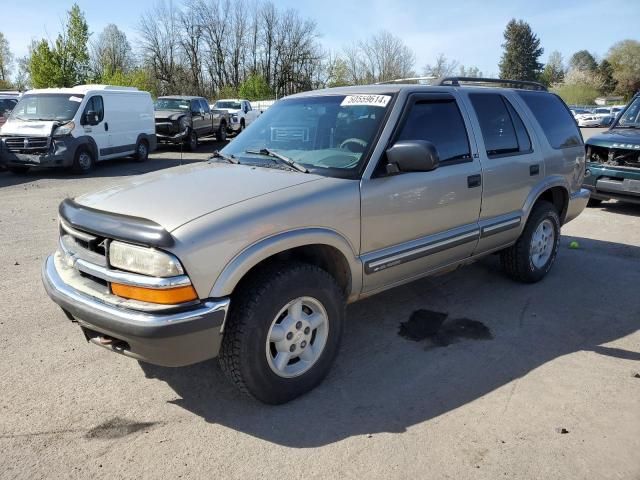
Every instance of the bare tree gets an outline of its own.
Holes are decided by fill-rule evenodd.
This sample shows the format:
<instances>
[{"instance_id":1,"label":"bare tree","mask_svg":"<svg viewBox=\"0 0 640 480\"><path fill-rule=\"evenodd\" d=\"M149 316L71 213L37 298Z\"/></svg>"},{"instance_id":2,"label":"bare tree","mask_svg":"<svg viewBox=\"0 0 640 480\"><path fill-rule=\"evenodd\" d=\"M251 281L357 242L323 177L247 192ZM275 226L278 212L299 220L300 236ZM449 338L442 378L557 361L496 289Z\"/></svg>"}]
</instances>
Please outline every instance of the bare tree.
<instances>
[{"instance_id":1,"label":"bare tree","mask_svg":"<svg viewBox=\"0 0 640 480\"><path fill-rule=\"evenodd\" d=\"M386 31L382 31L369 38L344 49L345 59L351 82L356 84L380 82L403 78L411 77L415 75L413 68L415 61L415 55L411 49L403 43L401 39Z\"/></svg>"},{"instance_id":2,"label":"bare tree","mask_svg":"<svg viewBox=\"0 0 640 480\"><path fill-rule=\"evenodd\" d=\"M425 76L432 76L436 78L440 78L449 76L453 75L456 70L459 66L458 62L454 60L449 60L444 54L440 53L433 64L428 64L424 66L423 72Z\"/></svg>"},{"instance_id":3,"label":"bare tree","mask_svg":"<svg viewBox=\"0 0 640 480\"><path fill-rule=\"evenodd\" d=\"M187 81L191 88L190 93L198 95L205 95L205 89L203 83L202 58L201 58L203 39L203 27L198 17L193 14L196 10L195 2L191 2L187 5L185 10L178 13L178 22L180 27L179 44L186 63Z\"/></svg>"},{"instance_id":4,"label":"bare tree","mask_svg":"<svg viewBox=\"0 0 640 480\"><path fill-rule=\"evenodd\" d=\"M9 43L6 38L2 32L0 32L0 80L4 82L8 82L12 64L13 62L13 56L9 46Z\"/></svg>"},{"instance_id":5,"label":"bare tree","mask_svg":"<svg viewBox=\"0 0 640 480\"><path fill-rule=\"evenodd\" d=\"M91 55L90 59L91 69L94 75L99 78L111 76L117 72L126 72L131 66L133 62L131 55L131 47L124 32L119 29L115 24L109 24L105 28L91 45Z\"/></svg>"}]
</instances>

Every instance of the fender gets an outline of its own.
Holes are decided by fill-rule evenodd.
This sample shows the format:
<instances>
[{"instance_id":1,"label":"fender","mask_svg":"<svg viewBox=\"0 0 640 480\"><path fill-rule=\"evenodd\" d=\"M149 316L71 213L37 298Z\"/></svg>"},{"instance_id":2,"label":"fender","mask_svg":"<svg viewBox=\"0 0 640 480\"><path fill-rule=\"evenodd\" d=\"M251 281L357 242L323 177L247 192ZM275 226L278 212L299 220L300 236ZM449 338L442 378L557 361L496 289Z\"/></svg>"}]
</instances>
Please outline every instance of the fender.
<instances>
[{"instance_id":1,"label":"fender","mask_svg":"<svg viewBox=\"0 0 640 480\"><path fill-rule=\"evenodd\" d=\"M136 144L137 146L139 142L144 139L146 141L149 148L149 154L157 149L157 139L155 134L140 133L137 138L136 140Z\"/></svg>"},{"instance_id":2,"label":"fender","mask_svg":"<svg viewBox=\"0 0 640 480\"><path fill-rule=\"evenodd\" d=\"M93 137L89 135L84 135L79 137L74 138L72 143L73 147L70 157L72 162L75 157L77 150L82 146L88 146L94 158L95 163L99 161L99 152L98 147Z\"/></svg>"},{"instance_id":3,"label":"fender","mask_svg":"<svg viewBox=\"0 0 640 480\"><path fill-rule=\"evenodd\" d=\"M529 192L522 209L523 215L523 220L521 224L521 231L524 229L532 208L535 203L544 192L555 187L561 187L565 190L568 200L570 193L570 187L565 177L561 175L552 175L545 178L542 182L538 184ZM560 216L562 222L566 213L567 205L566 204L564 210Z\"/></svg>"},{"instance_id":4,"label":"fender","mask_svg":"<svg viewBox=\"0 0 640 480\"><path fill-rule=\"evenodd\" d=\"M218 298L230 295L238 283L248 271L262 261L276 254L298 247L317 244L326 245L333 247L340 251L347 261L351 275L351 291L348 300L353 300L360 294L362 286L362 263L355 253L349 241L334 230L323 228L305 228L280 233L263 239L246 248L234 257L225 267L216 280L210 293L210 297Z\"/></svg>"}]
</instances>

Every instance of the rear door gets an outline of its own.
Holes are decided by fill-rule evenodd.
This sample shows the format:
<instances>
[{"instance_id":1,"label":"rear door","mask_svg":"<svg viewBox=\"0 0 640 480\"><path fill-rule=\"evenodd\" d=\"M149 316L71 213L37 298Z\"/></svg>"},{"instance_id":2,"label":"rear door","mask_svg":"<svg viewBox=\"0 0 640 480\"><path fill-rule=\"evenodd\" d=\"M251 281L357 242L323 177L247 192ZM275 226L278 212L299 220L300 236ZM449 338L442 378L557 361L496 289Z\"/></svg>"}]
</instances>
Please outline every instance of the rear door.
<instances>
[{"instance_id":1,"label":"rear door","mask_svg":"<svg viewBox=\"0 0 640 480\"><path fill-rule=\"evenodd\" d=\"M479 155L483 170L483 192L482 207L479 221L481 236L476 253L484 252L508 244L518 237L522 221L524 203L532 190L544 177L544 162L540 147L533 135L525 126L517 105L503 94L495 91L471 92L466 97L470 105L471 115L475 130L480 133L478 137Z\"/></svg>"},{"instance_id":2,"label":"rear door","mask_svg":"<svg viewBox=\"0 0 640 480\"><path fill-rule=\"evenodd\" d=\"M384 154L371 178L363 178L361 185L362 258L364 265L364 291L371 292L418 276L470 256L475 248L479 234L478 221L482 193L479 161L466 114L459 107L455 97L450 93L410 94L404 107L404 112L388 146L399 140L428 140L437 147L440 158L440 166L431 172L411 172L388 175L384 169L387 162Z\"/></svg>"}]
</instances>

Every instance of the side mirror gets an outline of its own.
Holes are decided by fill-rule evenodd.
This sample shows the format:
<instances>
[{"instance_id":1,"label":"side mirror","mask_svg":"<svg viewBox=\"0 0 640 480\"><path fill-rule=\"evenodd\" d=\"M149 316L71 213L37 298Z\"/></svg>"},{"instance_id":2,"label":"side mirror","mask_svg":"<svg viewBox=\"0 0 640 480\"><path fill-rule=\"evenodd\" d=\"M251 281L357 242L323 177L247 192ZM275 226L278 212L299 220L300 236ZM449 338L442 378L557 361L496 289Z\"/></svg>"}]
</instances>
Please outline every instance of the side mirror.
<instances>
[{"instance_id":1,"label":"side mirror","mask_svg":"<svg viewBox=\"0 0 640 480\"><path fill-rule=\"evenodd\" d=\"M387 170L388 175L403 172L426 172L431 171L437 168L439 164L439 156L436 148L434 144L428 141L420 140L403 140L397 142L386 151L388 161Z\"/></svg>"},{"instance_id":2,"label":"side mirror","mask_svg":"<svg viewBox=\"0 0 640 480\"><path fill-rule=\"evenodd\" d=\"M90 110L85 113L82 124L87 125L96 125L99 123L99 119L98 114L94 111Z\"/></svg>"}]
</instances>

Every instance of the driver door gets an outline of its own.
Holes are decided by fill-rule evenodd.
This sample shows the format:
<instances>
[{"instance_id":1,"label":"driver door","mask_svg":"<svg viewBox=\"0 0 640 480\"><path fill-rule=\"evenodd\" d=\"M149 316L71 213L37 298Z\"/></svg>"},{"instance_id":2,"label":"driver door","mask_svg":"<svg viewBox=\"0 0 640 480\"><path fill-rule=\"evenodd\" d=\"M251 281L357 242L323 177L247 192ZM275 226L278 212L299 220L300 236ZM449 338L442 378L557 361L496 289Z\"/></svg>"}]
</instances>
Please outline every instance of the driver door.
<instances>
[{"instance_id":1,"label":"driver door","mask_svg":"<svg viewBox=\"0 0 640 480\"><path fill-rule=\"evenodd\" d=\"M97 160L106 158L115 155L111 150L111 137L108 130L108 125L105 121L104 103L102 95L93 95L88 100L83 111L81 119L81 123L83 127L85 135L92 137L97 146L99 158ZM95 118L88 118L90 112L95 113Z\"/></svg>"},{"instance_id":2,"label":"driver door","mask_svg":"<svg viewBox=\"0 0 640 480\"><path fill-rule=\"evenodd\" d=\"M372 292L419 276L471 256L479 239L478 223L481 203L481 168L467 115L451 94L410 94L398 127L393 135L389 147L397 140L426 140L432 142L438 151L440 160L439 168L428 172L386 173L387 160L384 153L372 178L363 178L361 185L361 248L364 267L363 292Z\"/></svg>"}]
</instances>

